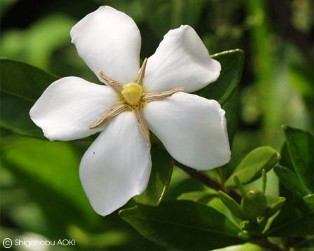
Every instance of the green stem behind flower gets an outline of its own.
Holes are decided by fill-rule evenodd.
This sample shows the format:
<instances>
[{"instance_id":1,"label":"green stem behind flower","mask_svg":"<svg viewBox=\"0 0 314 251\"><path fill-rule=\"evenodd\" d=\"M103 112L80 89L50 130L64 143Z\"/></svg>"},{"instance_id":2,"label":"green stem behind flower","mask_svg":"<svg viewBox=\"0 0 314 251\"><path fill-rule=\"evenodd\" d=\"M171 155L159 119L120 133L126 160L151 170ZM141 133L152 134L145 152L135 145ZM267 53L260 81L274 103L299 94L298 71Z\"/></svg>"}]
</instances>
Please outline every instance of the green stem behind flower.
<instances>
[{"instance_id":1,"label":"green stem behind flower","mask_svg":"<svg viewBox=\"0 0 314 251\"><path fill-rule=\"evenodd\" d=\"M198 180L207 186L208 186L218 191L221 190L225 192L229 195L239 203L240 203L241 199L241 197L235 190L231 189L227 189L221 184L218 181L207 175L203 172L198 171L182 164L176 161L175 160L175 165L180 168L187 173L192 177Z\"/></svg>"}]
</instances>

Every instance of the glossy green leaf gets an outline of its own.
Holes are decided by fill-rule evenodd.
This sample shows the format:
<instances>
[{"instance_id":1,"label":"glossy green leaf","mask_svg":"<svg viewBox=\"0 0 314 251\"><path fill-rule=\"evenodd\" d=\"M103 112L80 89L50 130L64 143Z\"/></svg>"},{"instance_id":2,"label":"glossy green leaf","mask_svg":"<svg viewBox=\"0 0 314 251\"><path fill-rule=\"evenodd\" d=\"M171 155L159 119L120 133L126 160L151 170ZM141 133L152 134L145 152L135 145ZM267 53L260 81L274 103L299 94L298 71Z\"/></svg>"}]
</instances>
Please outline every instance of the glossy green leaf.
<instances>
[{"instance_id":1,"label":"glossy green leaf","mask_svg":"<svg viewBox=\"0 0 314 251\"><path fill-rule=\"evenodd\" d=\"M229 140L232 145L233 138L237 128L239 117L238 113L239 105L239 94L238 87L241 77L243 69L244 57L243 51L239 49L234 50L226 51L219 53L213 55L212 57L220 62L221 66L221 70L219 78L215 82L210 84L204 88L195 93L199 95L209 99L213 99L218 101L222 106L226 113L227 124Z\"/></svg>"},{"instance_id":2,"label":"glossy green leaf","mask_svg":"<svg viewBox=\"0 0 314 251\"><path fill-rule=\"evenodd\" d=\"M291 193L295 194L300 197L302 197L310 193L310 192L298 178L296 174L291 170L285 167L281 166L276 166L274 169L275 172L279 178L279 180L283 186L284 185Z\"/></svg>"},{"instance_id":3,"label":"glossy green leaf","mask_svg":"<svg viewBox=\"0 0 314 251\"><path fill-rule=\"evenodd\" d=\"M32 122L29 115L29 111L33 104L46 88L51 83L57 79L57 77L47 73L37 68L27 64L7 59L1 59L1 67L0 71L1 81L1 92L0 105L1 113L0 126L15 133L22 135L40 138L44 137L41 130Z\"/></svg>"},{"instance_id":4,"label":"glossy green leaf","mask_svg":"<svg viewBox=\"0 0 314 251\"><path fill-rule=\"evenodd\" d=\"M240 229L236 226L224 215L214 209L195 202L180 200L182 201L170 201L166 203L162 203L159 207L154 207L140 206L133 208L119 211L119 215L145 237L150 240L165 247L181 250L210 250L240 243L243 241L237 236Z\"/></svg>"},{"instance_id":5,"label":"glossy green leaf","mask_svg":"<svg viewBox=\"0 0 314 251\"><path fill-rule=\"evenodd\" d=\"M152 148L151 152L152 158L152 170L148 186L144 193L138 196L134 197L134 200L139 203L152 206L157 206L161 201L167 190L170 183L171 178L173 169L173 160L172 158L165 149L157 146Z\"/></svg>"},{"instance_id":6,"label":"glossy green leaf","mask_svg":"<svg viewBox=\"0 0 314 251\"><path fill-rule=\"evenodd\" d=\"M239 204L232 198L227 194L222 191L218 191L218 195L221 200L228 208L232 213L235 216L239 219L245 219L245 217L241 208Z\"/></svg>"},{"instance_id":7,"label":"glossy green leaf","mask_svg":"<svg viewBox=\"0 0 314 251\"><path fill-rule=\"evenodd\" d=\"M314 147L313 142L313 136L309 133L305 131L285 126L284 131L286 136L286 140L287 148L294 170L298 177L300 181L306 187L312 192L314 188L313 161L313 151Z\"/></svg>"},{"instance_id":8,"label":"glossy green leaf","mask_svg":"<svg viewBox=\"0 0 314 251\"><path fill-rule=\"evenodd\" d=\"M178 200L187 200L196 202L206 204L212 199L217 196L215 194L206 192L204 191L192 191L194 192L189 192L181 194L178 198Z\"/></svg>"},{"instance_id":9,"label":"glossy green leaf","mask_svg":"<svg viewBox=\"0 0 314 251\"><path fill-rule=\"evenodd\" d=\"M212 57L220 62L221 66L221 72L219 78L215 82L210 84L204 88L197 92L201 96L211 99L215 99L222 105L224 105L236 90L238 85L241 78L243 67L244 59L244 55L243 51L239 49L234 50L226 51L212 55Z\"/></svg>"},{"instance_id":10,"label":"glossy green leaf","mask_svg":"<svg viewBox=\"0 0 314 251\"><path fill-rule=\"evenodd\" d=\"M253 150L248 154L245 157L237 167L233 173L228 179L225 184L227 186L235 186L234 176L237 176L239 180L242 184L246 184L260 177L262 173L262 170L268 171L278 163L280 156L278 152L274 149L270 147L266 146L267 147L260 147Z\"/></svg>"}]
</instances>

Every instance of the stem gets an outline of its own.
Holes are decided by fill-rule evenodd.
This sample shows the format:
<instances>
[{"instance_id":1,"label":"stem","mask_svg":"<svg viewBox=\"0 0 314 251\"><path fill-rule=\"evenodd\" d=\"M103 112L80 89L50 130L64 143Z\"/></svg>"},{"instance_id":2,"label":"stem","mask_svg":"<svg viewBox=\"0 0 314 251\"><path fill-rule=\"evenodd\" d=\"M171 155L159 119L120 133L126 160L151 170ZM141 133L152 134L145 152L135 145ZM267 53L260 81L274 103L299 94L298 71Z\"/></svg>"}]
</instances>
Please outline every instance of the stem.
<instances>
[{"instance_id":1,"label":"stem","mask_svg":"<svg viewBox=\"0 0 314 251\"><path fill-rule=\"evenodd\" d=\"M225 177L222 167L218 167L220 168L217 168L217 172L220 178L221 182L221 184L224 184L226 180L225 181Z\"/></svg>"},{"instance_id":2,"label":"stem","mask_svg":"<svg viewBox=\"0 0 314 251\"><path fill-rule=\"evenodd\" d=\"M227 189L217 181L211 177L202 172L200 172L196 170L182 164L176 161L175 160L175 165L180 168L192 177L198 180L207 186L208 186L218 191L221 190L227 193L228 194L239 203L240 203L241 199L241 197L235 190L231 189Z\"/></svg>"}]
</instances>

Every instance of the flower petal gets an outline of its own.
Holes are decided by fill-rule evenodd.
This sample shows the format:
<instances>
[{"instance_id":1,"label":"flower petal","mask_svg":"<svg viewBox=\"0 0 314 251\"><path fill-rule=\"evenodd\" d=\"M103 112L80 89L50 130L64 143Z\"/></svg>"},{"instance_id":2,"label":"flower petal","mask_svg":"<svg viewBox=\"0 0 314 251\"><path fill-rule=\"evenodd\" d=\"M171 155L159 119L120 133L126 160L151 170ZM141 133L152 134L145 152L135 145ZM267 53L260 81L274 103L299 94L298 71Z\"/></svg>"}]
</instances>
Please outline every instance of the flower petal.
<instances>
[{"instance_id":1,"label":"flower petal","mask_svg":"<svg viewBox=\"0 0 314 251\"><path fill-rule=\"evenodd\" d=\"M71 30L72 43L74 43L80 56L95 74L99 77L99 71L101 71L109 77L122 83L127 83L135 80L139 69L140 57L141 38L140 33L134 21L124 13L116 10L108 6L102 6L95 11L87 15L74 26ZM99 78L102 82L104 81L100 78Z\"/></svg>"},{"instance_id":2,"label":"flower petal","mask_svg":"<svg viewBox=\"0 0 314 251\"><path fill-rule=\"evenodd\" d=\"M200 170L208 170L226 164L230 159L230 150L227 133L226 125L226 121L224 116L225 112L215 100L209 100L195 95L178 92L170 97L160 101L155 101L147 104L144 110L144 115L152 132L160 139L172 157L181 163L193 168Z\"/></svg>"},{"instance_id":3,"label":"flower petal","mask_svg":"<svg viewBox=\"0 0 314 251\"><path fill-rule=\"evenodd\" d=\"M202 88L208 84L216 80L219 76L221 67L219 62L213 59L211 59L205 46L193 28L187 25L184 25L179 28L172 30L167 33L154 54L148 59L144 83L145 91L150 92L165 91L179 86L184 87L186 92L193 92Z\"/></svg>"},{"instance_id":4,"label":"flower petal","mask_svg":"<svg viewBox=\"0 0 314 251\"><path fill-rule=\"evenodd\" d=\"M150 148L146 144L137 124L135 116L133 112L125 112L112 119L105 129L87 151L83 157L80 166L80 176L83 187L95 211L99 214L104 216L109 214L125 204L132 197L141 193L146 189L149 179L151 168Z\"/></svg>"},{"instance_id":5,"label":"flower petal","mask_svg":"<svg viewBox=\"0 0 314 251\"><path fill-rule=\"evenodd\" d=\"M72 140L86 137L103 130L103 126L95 129L90 129L90 126L100 118L104 113L118 102L118 98L115 92L110 87L94 84L77 77L65 77L54 82L48 87L30 110L30 115L35 124L43 129L45 137L51 140Z\"/></svg>"}]
</instances>

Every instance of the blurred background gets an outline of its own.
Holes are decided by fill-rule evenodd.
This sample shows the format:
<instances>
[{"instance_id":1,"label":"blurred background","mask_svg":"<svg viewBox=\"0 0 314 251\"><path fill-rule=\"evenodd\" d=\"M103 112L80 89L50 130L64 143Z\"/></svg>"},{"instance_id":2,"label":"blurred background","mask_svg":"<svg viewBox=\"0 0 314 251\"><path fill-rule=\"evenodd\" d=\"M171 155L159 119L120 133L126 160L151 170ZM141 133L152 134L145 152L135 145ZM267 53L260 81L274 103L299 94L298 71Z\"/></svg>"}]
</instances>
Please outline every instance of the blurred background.
<instances>
[{"instance_id":1,"label":"blurred background","mask_svg":"<svg viewBox=\"0 0 314 251\"><path fill-rule=\"evenodd\" d=\"M47 1L25 0L0 0L1 29L0 48L0 56L24 62L36 66L60 77L74 75L91 81L98 82L96 78L79 57L70 41L69 31L76 22L102 5L109 5L126 13L134 19L142 34L142 58L152 55L166 32L183 24L189 24L197 31L211 54L237 48L243 49L245 56L245 64L239 92L240 96L237 113L238 127L233 143L233 155L232 162L238 163L247 152L258 146L269 145L279 150L285 137L280 126L287 125L313 132L313 1L309 0L126 0L99 0L91 1L61 0ZM49 142L16 136L2 128L1 133L1 153L7 161L1 163L0 175L1 223L0 237L2 241L6 237L33 240L42 240L75 239L76 246L44 246L37 250L165 250L146 240L120 219L116 213L104 218L97 216L91 209L79 182L78 169L80 158L88 145L59 142ZM198 183L190 179L179 170L175 170L167 198L175 198L183 191L192 191L200 187ZM16 250L31 250L20 245Z\"/></svg>"}]
</instances>

